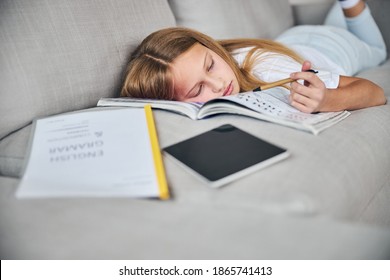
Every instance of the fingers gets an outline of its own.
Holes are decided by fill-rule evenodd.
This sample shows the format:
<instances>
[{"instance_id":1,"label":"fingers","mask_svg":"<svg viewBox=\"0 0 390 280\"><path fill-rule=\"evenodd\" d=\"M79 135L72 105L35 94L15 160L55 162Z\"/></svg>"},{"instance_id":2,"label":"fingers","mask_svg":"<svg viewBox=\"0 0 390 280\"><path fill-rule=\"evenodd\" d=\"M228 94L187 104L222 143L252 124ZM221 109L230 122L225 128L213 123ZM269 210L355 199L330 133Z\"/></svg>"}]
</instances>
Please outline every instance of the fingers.
<instances>
[{"instance_id":1,"label":"fingers","mask_svg":"<svg viewBox=\"0 0 390 280\"><path fill-rule=\"evenodd\" d=\"M325 94L327 90L325 85L323 81L314 73L310 70L312 65L309 61L305 61L302 65L301 72L292 73L290 77L296 81L290 84L291 87L290 92L290 102L292 106L303 112L308 113L316 112L320 109L323 104L325 98ZM302 80L305 82L303 84L299 83L298 80Z\"/></svg>"},{"instance_id":2,"label":"fingers","mask_svg":"<svg viewBox=\"0 0 390 280\"><path fill-rule=\"evenodd\" d=\"M297 72L291 74L290 77L295 80L304 80L306 85L316 87L321 87L323 83L318 77L315 73L311 72Z\"/></svg>"},{"instance_id":3,"label":"fingers","mask_svg":"<svg viewBox=\"0 0 390 280\"><path fill-rule=\"evenodd\" d=\"M307 71L311 69L311 62L309 61L304 61L302 65L302 69L301 70L302 72Z\"/></svg>"},{"instance_id":4,"label":"fingers","mask_svg":"<svg viewBox=\"0 0 390 280\"><path fill-rule=\"evenodd\" d=\"M323 103L325 98L325 94L327 90L324 83L313 73L309 72L301 72L297 73L293 73L292 76L293 79L305 79L305 84L303 85L296 81L290 84L290 101L292 106L303 112L307 113L318 112Z\"/></svg>"},{"instance_id":5,"label":"fingers","mask_svg":"<svg viewBox=\"0 0 390 280\"><path fill-rule=\"evenodd\" d=\"M291 84L290 97L290 105L301 111L307 113L312 113L318 111L318 108L322 101L322 97L321 93L317 92L313 92L313 90L300 84L296 82L295 82Z\"/></svg>"},{"instance_id":6,"label":"fingers","mask_svg":"<svg viewBox=\"0 0 390 280\"><path fill-rule=\"evenodd\" d=\"M299 93L299 94L307 97L311 97L313 95L312 90L313 89L309 86L303 85L296 81L294 83L293 81L290 85L291 90L289 90L293 93Z\"/></svg>"}]
</instances>

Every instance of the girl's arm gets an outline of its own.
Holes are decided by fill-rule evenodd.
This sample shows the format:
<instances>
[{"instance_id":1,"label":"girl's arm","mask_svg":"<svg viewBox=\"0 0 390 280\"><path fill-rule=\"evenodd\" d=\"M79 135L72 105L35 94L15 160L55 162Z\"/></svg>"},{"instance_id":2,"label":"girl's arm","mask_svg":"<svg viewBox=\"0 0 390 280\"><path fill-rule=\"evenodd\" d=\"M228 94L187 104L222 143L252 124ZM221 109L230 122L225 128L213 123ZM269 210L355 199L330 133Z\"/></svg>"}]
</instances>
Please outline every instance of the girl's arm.
<instances>
[{"instance_id":1,"label":"girl's arm","mask_svg":"<svg viewBox=\"0 0 390 280\"><path fill-rule=\"evenodd\" d=\"M298 72L291 74L291 78L297 80L301 79L305 80L304 85L297 82L291 83L291 92L290 97L291 105L303 112L307 113L333 111L352 110L386 104L386 98L383 89L371 81L361 78L354 77L340 76L338 88L334 89L327 89L324 83L320 80L318 76L310 72ZM310 69L310 63L305 62L302 67L302 71Z\"/></svg>"}]
</instances>

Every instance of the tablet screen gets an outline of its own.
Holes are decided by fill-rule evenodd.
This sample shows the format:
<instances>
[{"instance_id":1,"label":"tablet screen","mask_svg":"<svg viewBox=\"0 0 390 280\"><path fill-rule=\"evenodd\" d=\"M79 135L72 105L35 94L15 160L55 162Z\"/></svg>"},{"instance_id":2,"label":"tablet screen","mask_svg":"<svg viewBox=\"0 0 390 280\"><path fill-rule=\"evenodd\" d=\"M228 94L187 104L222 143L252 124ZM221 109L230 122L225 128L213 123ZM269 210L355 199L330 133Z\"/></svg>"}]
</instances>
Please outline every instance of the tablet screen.
<instances>
[{"instance_id":1,"label":"tablet screen","mask_svg":"<svg viewBox=\"0 0 390 280\"><path fill-rule=\"evenodd\" d=\"M163 149L167 153L181 163L202 177L212 185L216 187L220 186L248 173L261 168L267 166L288 156L286 149L274 145L228 124L216 128Z\"/></svg>"}]
</instances>

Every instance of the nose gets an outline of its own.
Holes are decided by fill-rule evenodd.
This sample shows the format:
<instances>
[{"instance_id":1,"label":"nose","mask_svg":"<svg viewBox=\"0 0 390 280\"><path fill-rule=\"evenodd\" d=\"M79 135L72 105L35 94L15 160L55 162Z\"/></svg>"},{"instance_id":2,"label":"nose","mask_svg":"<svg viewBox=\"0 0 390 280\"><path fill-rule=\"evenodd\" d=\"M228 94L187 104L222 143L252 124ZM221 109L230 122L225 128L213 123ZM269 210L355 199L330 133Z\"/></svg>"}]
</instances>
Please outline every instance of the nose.
<instances>
[{"instance_id":1,"label":"nose","mask_svg":"<svg viewBox=\"0 0 390 280\"><path fill-rule=\"evenodd\" d=\"M218 93L224 90L224 83L222 79L223 78L211 77L209 79L209 84L211 88L214 93Z\"/></svg>"}]
</instances>

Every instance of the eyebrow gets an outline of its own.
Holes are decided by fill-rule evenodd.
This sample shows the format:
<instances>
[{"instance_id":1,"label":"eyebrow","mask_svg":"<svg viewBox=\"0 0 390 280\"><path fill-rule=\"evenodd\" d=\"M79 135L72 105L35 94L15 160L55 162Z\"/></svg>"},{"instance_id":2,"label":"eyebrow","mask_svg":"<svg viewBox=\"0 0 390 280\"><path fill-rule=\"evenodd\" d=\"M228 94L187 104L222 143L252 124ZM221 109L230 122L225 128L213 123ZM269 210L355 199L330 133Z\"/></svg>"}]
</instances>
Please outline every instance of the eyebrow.
<instances>
[{"instance_id":1,"label":"eyebrow","mask_svg":"<svg viewBox=\"0 0 390 280\"><path fill-rule=\"evenodd\" d=\"M206 67L206 62L209 55L210 55L209 52L206 52L204 59L203 69L207 68ZM187 92L186 97L188 97L194 89L198 84L198 83L196 84Z\"/></svg>"}]
</instances>

